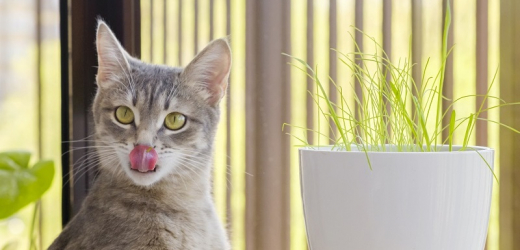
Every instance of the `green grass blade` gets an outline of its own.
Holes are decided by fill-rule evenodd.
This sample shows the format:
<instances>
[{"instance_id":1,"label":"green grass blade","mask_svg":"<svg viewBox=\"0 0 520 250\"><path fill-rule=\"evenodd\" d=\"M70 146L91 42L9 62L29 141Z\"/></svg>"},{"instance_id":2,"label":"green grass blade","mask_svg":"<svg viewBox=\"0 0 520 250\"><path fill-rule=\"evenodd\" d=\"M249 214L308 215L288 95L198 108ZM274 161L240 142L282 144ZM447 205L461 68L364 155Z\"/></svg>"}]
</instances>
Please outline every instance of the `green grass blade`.
<instances>
[{"instance_id":1,"label":"green grass blade","mask_svg":"<svg viewBox=\"0 0 520 250\"><path fill-rule=\"evenodd\" d=\"M453 141L453 135L455 128L456 117L456 113L455 110L452 110L449 127L449 151L452 151Z\"/></svg>"}]
</instances>

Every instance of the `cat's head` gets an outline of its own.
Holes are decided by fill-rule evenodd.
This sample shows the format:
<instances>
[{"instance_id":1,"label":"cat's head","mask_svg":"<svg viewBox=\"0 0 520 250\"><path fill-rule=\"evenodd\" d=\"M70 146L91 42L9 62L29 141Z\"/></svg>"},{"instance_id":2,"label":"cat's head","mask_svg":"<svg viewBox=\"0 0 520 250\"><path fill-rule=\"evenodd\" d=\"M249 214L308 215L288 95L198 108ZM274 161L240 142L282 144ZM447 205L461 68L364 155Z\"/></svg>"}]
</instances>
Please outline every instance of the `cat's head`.
<instances>
[{"instance_id":1,"label":"cat's head","mask_svg":"<svg viewBox=\"0 0 520 250\"><path fill-rule=\"evenodd\" d=\"M219 118L219 103L226 91L231 64L231 52L226 39L219 39L212 42L205 48L184 68L180 68L148 64L130 56L122 47L106 24L100 21L98 25L96 45L98 54L97 91L93 106L97 148L103 169L123 178L128 178L139 186L149 186L166 178L183 178L183 175L199 175L209 171L214 137Z\"/></svg>"}]
</instances>

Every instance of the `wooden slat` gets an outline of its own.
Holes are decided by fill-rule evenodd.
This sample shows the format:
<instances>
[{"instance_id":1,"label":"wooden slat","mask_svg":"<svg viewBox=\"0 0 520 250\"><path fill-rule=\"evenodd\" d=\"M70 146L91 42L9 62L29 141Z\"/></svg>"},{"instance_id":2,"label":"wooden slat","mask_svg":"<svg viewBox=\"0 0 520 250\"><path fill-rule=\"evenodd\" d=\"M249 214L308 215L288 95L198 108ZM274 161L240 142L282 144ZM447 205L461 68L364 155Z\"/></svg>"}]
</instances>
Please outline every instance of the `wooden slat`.
<instances>
[{"instance_id":1,"label":"wooden slat","mask_svg":"<svg viewBox=\"0 0 520 250\"><path fill-rule=\"evenodd\" d=\"M392 57L392 4L392 0L384 0L383 3L383 21L382 25L383 41L383 49L385 53L385 57L388 61L385 65L389 64ZM391 79L391 75L388 71L386 77L387 85L389 85ZM387 103L386 106L387 114L389 115L391 111L390 103ZM388 118L384 118L387 123L387 130L390 134L390 123L388 123ZM384 70L386 71L388 68L387 66Z\"/></svg>"},{"instance_id":2,"label":"wooden slat","mask_svg":"<svg viewBox=\"0 0 520 250\"><path fill-rule=\"evenodd\" d=\"M226 0L226 35L229 35L231 32L231 0Z\"/></svg>"},{"instance_id":3,"label":"wooden slat","mask_svg":"<svg viewBox=\"0 0 520 250\"><path fill-rule=\"evenodd\" d=\"M337 79L337 53L332 49L337 49L337 0L330 0L329 9L329 75L332 80L329 81L329 95L330 99L333 103L337 103L338 97L338 91L334 83ZM335 144L335 137L334 139L337 129L331 117L329 120L330 125L330 129L329 134L331 144Z\"/></svg>"},{"instance_id":4,"label":"wooden slat","mask_svg":"<svg viewBox=\"0 0 520 250\"><path fill-rule=\"evenodd\" d=\"M422 85L422 57L423 51L422 30L422 0L412 0L412 36L412 64L414 64L412 71L412 78L416 85L418 90L420 90ZM417 96L418 94L414 87L412 90L413 95ZM413 115L415 119L417 119L417 115L414 111Z\"/></svg>"},{"instance_id":5,"label":"wooden slat","mask_svg":"<svg viewBox=\"0 0 520 250\"><path fill-rule=\"evenodd\" d=\"M500 174L499 233L499 246L500 250L515 250L520 249L520 165L520 135L502 127L500 130ZM500 6L500 97L508 102L520 102L520 73L518 61L520 57L520 49L517 48L520 43L520 16L518 13L520 9L520 1L516 0L502 0ZM510 106L500 108L500 121L505 124L511 125L516 128L520 128L520 107L516 106Z\"/></svg>"},{"instance_id":6,"label":"wooden slat","mask_svg":"<svg viewBox=\"0 0 520 250\"><path fill-rule=\"evenodd\" d=\"M122 4L123 12L123 20L124 26L122 32L122 38L123 44L126 50L130 55L140 58L141 54L141 25L140 14L141 16L140 7L140 1L136 0L132 0L130 1L126 1Z\"/></svg>"},{"instance_id":7,"label":"wooden slat","mask_svg":"<svg viewBox=\"0 0 520 250\"><path fill-rule=\"evenodd\" d=\"M383 1L383 21L382 25L383 41L383 49L386 53L386 57L389 61L391 59L392 45L392 0L387 0Z\"/></svg>"},{"instance_id":8,"label":"wooden slat","mask_svg":"<svg viewBox=\"0 0 520 250\"><path fill-rule=\"evenodd\" d=\"M214 1L216 0L209 0L209 29L210 35L209 33L210 39L210 40L214 40L215 39L214 34ZM229 14L228 15L229 17Z\"/></svg>"},{"instance_id":9,"label":"wooden slat","mask_svg":"<svg viewBox=\"0 0 520 250\"><path fill-rule=\"evenodd\" d=\"M306 57L308 65L314 68L315 67L314 62L314 0L307 0L307 17L306 38L307 46L306 53ZM306 127L312 130L314 127L314 101L310 95L310 93L314 93L315 89L313 79L309 77L307 80L307 86L306 105L306 109L307 113L306 118ZM312 145L314 141L314 132L310 131L307 131L307 142Z\"/></svg>"},{"instance_id":10,"label":"wooden slat","mask_svg":"<svg viewBox=\"0 0 520 250\"><path fill-rule=\"evenodd\" d=\"M178 0L178 59L179 65L183 65L182 56L182 50L183 52L182 43L183 36L182 33L183 31L182 26L183 22L182 21L183 14L182 5L182 0Z\"/></svg>"},{"instance_id":11,"label":"wooden slat","mask_svg":"<svg viewBox=\"0 0 520 250\"><path fill-rule=\"evenodd\" d=\"M198 0L194 0L194 32L193 30L194 36L194 55L196 55L199 51L198 44L199 40L198 36L199 26L199 5Z\"/></svg>"},{"instance_id":12,"label":"wooden slat","mask_svg":"<svg viewBox=\"0 0 520 250\"><path fill-rule=\"evenodd\" d=\"M268 0L246 2L246 113L246 171L253 176L246 179L246 250L290 250L290 171L289 137L285 136L281 130L281 124L290 121L290 69L287 65L287 58L281 56L281 52L290 53L290 1Z\"/></svg>"},{"instance_id":13,"label":"wooden slat","mask_svg":"<svg viewBox=\"0 0 520 250\"><path fill-rule=\"evenodd\" d=\"M478 111L480 108L485 109L488 107L487 100L483 103L484 99L481 95L485 95L487 93L488 83L488 34L489 36L488 27L488 0L477 0L476 3L476 95L477 93L475 110ZM475 132L476 138L476 145L481 146L488 146L488 126L487 121L478 120L476 123L476 128ZM486 111L478 116L485 119L489 117ZM489 242L486 240L486 245L484 250L488 249Z\"/></svg>"},{"instance_id":14,"label":"wooden slat","mask_svg":"<svg viewBox=\"0 0 520 250\"><path fill-rule=\"evenodd\" d=\"M154 4L153 6L154 1L152 0L150 0L150 40L150 52L149 50L150 56L150 62L154 63L154 52L153 54L154 48L153 49L154 42Z\"/></svg>"},{"instance_id":15,"label":"wooden slat","mask_svg":"<svg viewBox=\"0 0 520 250\"><path fill-rule=\"evenodd\" d=\"M481 95L485 95L487 93L488 83L488 34L489 36L488 27L488 0L477 0L476 3L476 95L477 93L475 110L478 111L480 108L485 109L488 107L487 100L483 103L484 99ZM476 145L481 146L488 146L488 128L487 121L480 120L476 122L476 128L475 132L476 138ZM482 118L488 118L487 111L478 115ZM488 249L489 242L486 241L486 246L484 250Z\"/></svg>"},{"instance_id":16,"label":"wooden slat","mask_svg":"<svg viewBox=\"0 0 520 250\"><path fill-rule=\"evenodd\" d=\"M453 100L454 75L453 70L453 55L450 55L446 60L445 76L444 81L442 95L446 98L443 98L442 103L442 108L443 112L447 111L447 115L443 117L442 123L442 127L446 127L450 123L452 107L449 107ZM454 23L452 20L448 35L447 50L449 51L453 47L454 43L454 30L455 28ZM451 19L454 20L454 14L453 1L443 0L443 17L445 16L447 4L449 1L452 16ZM445 128L442 132L442 143L447 139L449 135L449 130ZM444 17L443 22L442 28L444 28Z\"/></svg>"},{"instance_id":17,"label":"wooden slat","mask_svg":"<svg viewBox=\"0 0 520 250\"><path fill-rule=\"evenodd\" d=\"M168 52L167 48L168 44L167 38L168 32L168 18L167 9L168 11L167 4L168 0L164 0L163 3L163 64L167 64Z\"/></svg>"},{"instance_id":18,"label":"wooden slat","mask_svg":"<svg viewBox=\"0 0 520 250\"><path fill-rule=\"evenodd\" d=\"M477 0L476 7L476 92L477 96L475 109L479 111L484 98L477 95L484 95L487 93L488 83L488 10L488 0ZM488 142L488 127L486 121L477 121L476 126L476 145L483 146L487 146ZM488 116L487 112L480 113L480 117L487 118ZM487 102L482 105L483 110L488 107Z\"/></svg>"},{"instance_id":19,"label":"wooden slat","mask_svg":"<svg viewBox=\"0 0 520 250\"><path fill-rule=\"evenodd\" d=\"M364 28L364 20L363 22L364 14L364 0L355 0L355 27L362 31ZM360 31L356 30L355 33L355 41L357 45L356 52L361 53L364 51L364 44L363 46L364 39L363 35ZM355 94L358 98L361 103L363 100L361 84L357 76L355 82ZM355 62L359 67L363 67L363 61L360 55L355 57ZM355 110L355 116L359 121L361 115L359 112L358 105L359 105L356 101Z\"/></svg>"},{"instance_id":20,"label":"wooden slat","mask_svg":"<svg viewBox=\"0 0 520 250\"><path fill-rule=\"evenodd\" d=\"M42 6L42 0L36 0L35 12L36 30L35 28L36 46L36 56L35 60L36 70L36 77L35 81L37 88L37 93L38 115L37 119L38 127L38 157L40 160L44 157L43 154L43 111L44 103L43 105L42 78L42 73L41 69L42 63ZM42 200L38 200L36 206L39 207L38 212L38 221L37 226L39 234L37 238L38 244L37 246L41 249L43 246L43 234L46 232L42 230L42 219L43 211Z\"/></svg>"}]
</instances>

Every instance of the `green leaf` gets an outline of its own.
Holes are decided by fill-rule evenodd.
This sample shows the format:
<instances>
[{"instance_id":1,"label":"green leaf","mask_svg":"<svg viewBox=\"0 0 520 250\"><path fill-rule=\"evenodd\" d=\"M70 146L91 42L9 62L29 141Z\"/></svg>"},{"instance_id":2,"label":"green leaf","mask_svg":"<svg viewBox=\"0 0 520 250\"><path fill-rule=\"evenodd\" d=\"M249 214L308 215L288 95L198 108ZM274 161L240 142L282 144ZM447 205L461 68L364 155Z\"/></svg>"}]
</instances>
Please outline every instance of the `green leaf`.
<instances>
[{"instance_id":1,"label":"green leaf","mask_svg":"<svg viewBox=\"0 0 520 250\"><path fill-rule=\"evenodd\" d=\"M452 110L450 122L449 127L449 151L452 151L453 139L453 135L455 128L456 117L456 113L455 110Z\"/></svg>"},{"instance_id":2,"label":"green leaf","mask_svg":"<svg viewBox=\"0 0 520 250\"><path fill-rule=\"evenodd\" d=\"M462 149L466 149L467 145L468 145L471 133L472 128L473 126L475 115L473 114L471 114L469 118L468 124L466 130L463 142Z\"/></svg>"},{"instance_id":3,"label":"green leaf","mask_svg":"<svg viewBox=\"0 0 520 250\"><path fill-rule=\"evenodd\" d=\"M28 165L30 154L26 152L9 152L7 153L0 153L0 219L7 218L29 204L37 200L50 188L54 175L54 162L46 160L38 162L30 169Z\"/></svg>"},{"instance_id":4,"label":"green leaf","mask_svg":"<svg viewBox=\"0 0 520 250\"><path fill-rule=\"evenodd\" d=\"M9 152L6 152L0 153L0 158L6 157L11 159L13 161L19 166L23 168L28 168L29 161L30 159L31 153L27 151L13 151Z\"/></svg>"}]
</instances>

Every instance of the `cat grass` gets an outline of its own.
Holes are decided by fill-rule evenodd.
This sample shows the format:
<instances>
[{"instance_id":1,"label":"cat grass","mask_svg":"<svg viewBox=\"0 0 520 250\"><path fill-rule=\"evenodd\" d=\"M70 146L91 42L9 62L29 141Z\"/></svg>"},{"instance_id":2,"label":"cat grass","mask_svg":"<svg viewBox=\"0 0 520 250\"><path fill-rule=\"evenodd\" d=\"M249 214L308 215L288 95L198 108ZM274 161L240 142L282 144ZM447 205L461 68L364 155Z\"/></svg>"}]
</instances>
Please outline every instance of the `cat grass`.
<instances>
[{"instance_id":1,"label":"cat grass","mask_svg":"<svg viewBox=\"0 0 520 250\"><path fill-rule=\"evenodd\" d=\"M456 110L452 109L456 103L475 97L479 95L465 95L454 100L448 100L443 94L446 63L452 49L448 49L448 32L451 21L451 11L448 3L442 40L441 65L435 75L426 77L430 60L428 59L423 70L422 79L413 79L411 70L415 65L406 58L396 63L390 61L382 46L372 37L357 28L356 32L369 39L375 47L375 53L362 53L352 34L356 51L349 53L336 51L339 61L353 73L353 77L359 85L362 95L347 96L342 86L330 78L324 81L318 76L318 66L314 68L301 59L287 55L294 60L291 64L306 74L313 80L316 90L308 93L316 104L319 114L334 125L329 124L331 133L328 137L333 143L332 150L342 150L351 151L353 147L365 152L370 167L370 161L367 151L386 151L390 148L398 152L435 152L441 150L441 145L448 145L449 151L453 151L453 136L456 131L463 130L462 146L459 151L476 150L468 145L478 120L495 123L519 133L519 131L502 123L480 117L483 112L509 105L516 105L520 103L507 103L498 97L489 95L498 74L497 69L477 111L461 117ZM294 132L290 133L306 147L316 147L321 145L308 143L306 136L299 136ZM316 133L318 138L322 134L318 124L318 128L314 129L297 126L292 126L293 128ZM332 83L331 91L337 91L337 101L333 101L324 85ZM500 101L498 105L485 108L486 99L496 99ZM449 107L442 107L442 100L450 101ZM442 124L445 117L449 117L449 124ZM350 83L351 90L355 93L355 84ZM443 131L448 131L446 138L442 138ZM354 107L348 102L354 98ZM407 56L411 59L411 49ZM491 166L486 162L492 172Z\"/></svg>"}]
</instances>

